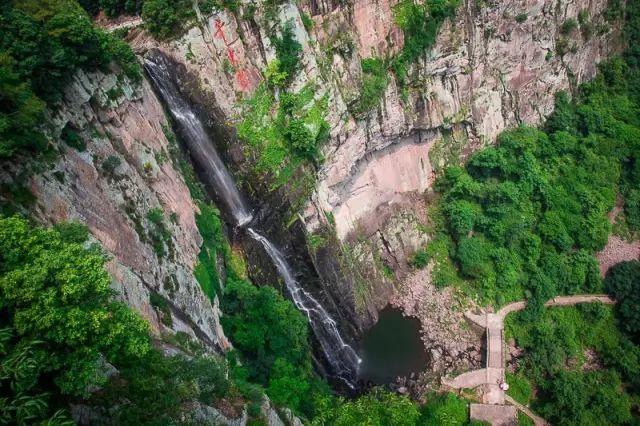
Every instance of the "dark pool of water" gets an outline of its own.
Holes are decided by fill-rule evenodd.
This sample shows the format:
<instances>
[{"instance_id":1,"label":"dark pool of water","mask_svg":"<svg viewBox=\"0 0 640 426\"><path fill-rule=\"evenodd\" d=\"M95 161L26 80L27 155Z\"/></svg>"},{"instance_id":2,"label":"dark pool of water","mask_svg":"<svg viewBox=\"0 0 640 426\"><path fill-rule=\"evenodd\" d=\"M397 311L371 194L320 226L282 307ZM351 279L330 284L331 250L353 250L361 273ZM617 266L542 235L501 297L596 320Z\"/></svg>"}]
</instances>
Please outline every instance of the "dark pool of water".
<instances>
[{"instance_id":1,"label":"dark pool of water","mask_svg":"<svg viewBox=\"0 0 640 426\"><path fill-rule=\"evenodd\" d=\"M416 318L406 317L397 309L388 307L380 312L378 321L365 336L362 343L360 355L362 359L359 375L361 380L378 384L387 384L393 382L397 376L408 376L412 373L420 372L426 368L428 359L420 335L420 323Z\"/></svg>"}]
</instances>

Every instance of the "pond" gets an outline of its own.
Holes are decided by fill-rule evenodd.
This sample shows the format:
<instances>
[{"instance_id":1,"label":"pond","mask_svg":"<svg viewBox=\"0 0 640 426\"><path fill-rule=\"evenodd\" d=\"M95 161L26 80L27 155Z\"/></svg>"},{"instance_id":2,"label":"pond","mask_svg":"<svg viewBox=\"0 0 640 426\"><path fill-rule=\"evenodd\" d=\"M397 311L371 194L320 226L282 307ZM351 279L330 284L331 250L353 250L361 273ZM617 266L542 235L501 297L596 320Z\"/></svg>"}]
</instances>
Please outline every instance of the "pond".
<instances>
[{"instance_id":1,"label":"pond","mask_svg":"<svg viewBox=\"0 0 640 426\"><path fill-rule=\"evenodd\" d=\"M400 310L388 306L380 312L379 320L365 335L362 343L360 355L362 359L359 375L362 381L380 385L391 383L399 376L405 376L422 371L426 368L428 360L427 354L420 336L420 323L416 318L404 316Z\"/></svg>"}]
</instances>

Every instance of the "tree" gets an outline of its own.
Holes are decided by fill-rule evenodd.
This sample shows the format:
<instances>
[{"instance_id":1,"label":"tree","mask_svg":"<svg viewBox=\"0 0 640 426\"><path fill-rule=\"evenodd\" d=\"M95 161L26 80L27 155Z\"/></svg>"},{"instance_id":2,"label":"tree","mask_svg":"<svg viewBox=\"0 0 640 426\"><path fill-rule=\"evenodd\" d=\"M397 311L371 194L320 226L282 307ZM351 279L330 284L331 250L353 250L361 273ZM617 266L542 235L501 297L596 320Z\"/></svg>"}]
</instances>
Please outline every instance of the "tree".
<instances>
[{"instance_id":1,"label":"tree","mask_svg":"<svg viewBox=\"0 0 640 426\"><path fill-rule=\"evenodd\" d=\"M299 412L310 397L304 393L310 389L309 383L313 378L308 337L308 322L290 301L284 299L274 288L266 286L256 287L249 282L227 278L222 304L225 314L222 320L225 331L246 361L247 379L268 386L267 393L276 402L287 406Z\"/></svg>"},{"instance_id":2,"label":"tree","mask_svg":"<svg viewBox=\"0 0 640 426\"><path fill-rule=\"evenodd\" d=\"M629 261L621 262L613 266L608 272L605 279L605 290L617 300L615 310L619 319L619 325L636 343L640 343L640 261Z\"/></svg>"},{"instance_id":3,"label":"tree","mask_svg":"<svg viewBox=\"0 0 640 426\"><path fill-rule=\"evenodd\" d=\"M320 409L313 423L319 425L329 424L337 426L347 426L359 424L380 426L385 425L395 425L404 426L415 425L420 415L417 407L409 398L377 388L365 395L353 400L347 401L341 399L325 398L319 403Z\"/></svg>"},{"instance_id":4,"label":"tree","mask_svg":"<svg viewBox=\"0 0 640 426\"><path fill-rule=\"evenodd\" d=\"M111 280L103 267L105 259L99 252L85 249L81 243L65 240L59 231L51 229L33 228L23 218L0 218L0 353L0 362L4 372L15 371L15 374L1 374L0 382L6 391L7 402L1 415L17 421L24 415L24 409L7 407L18 407L26 399L32 400L30 407L37 407L27 417L31 419L44 419L53 414L53 408L47 408L47 393L86 397L90 388L104 385L107 380L105 361L116 366L144 357L150 350L148 326L141 318L122 303L112 301Z\"/></svg>"}]
</instances>

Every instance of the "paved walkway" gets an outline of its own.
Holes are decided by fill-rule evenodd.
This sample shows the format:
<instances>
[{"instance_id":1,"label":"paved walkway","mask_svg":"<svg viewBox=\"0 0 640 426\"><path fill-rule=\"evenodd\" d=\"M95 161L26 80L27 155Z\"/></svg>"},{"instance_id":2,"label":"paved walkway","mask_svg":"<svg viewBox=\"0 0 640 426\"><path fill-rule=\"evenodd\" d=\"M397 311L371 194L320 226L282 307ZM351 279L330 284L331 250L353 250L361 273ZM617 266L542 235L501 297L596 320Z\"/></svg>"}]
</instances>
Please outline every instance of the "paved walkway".
<instances>
[{"instance_id":1,"label":"paved walkway","mask_svg":"<svg viewBox=\"0 0 640 426\"><path fill-rule=\"evenodd\" d=\"M526 301L519 301L505 306L496 313L488 313L477 314L469 312L465 313L465 317L471 322L486 330L487 346L487 364L485 368L464 373L454 378L442 378L443 385L456 389L482 387L483 392L482 403L486 405L504 405L506 401L512 404L529 416L538 424L545 424L543 419L536 416L527 408L516 402L505 394L500 385L504 380L506 358L504 340L504 319L510 313L522 310L526 307ZM584 303L600 302L607 304L615 304L614 300L606 295L576 295L557 297L546 302L544 306L566 306ZM497 410L495 412L510 416L511 410ZM494 424L506 423L512 419L503 418L499 422L497 419Z\"/></svg>"},{"instance_id":2,"label":"paved walkway","mask_svg":"<svg viewBox=\"0 0 640 426\"><path fill-rule=\"evenodd\" d=\"M120 22L112 22L101 25L107 32L112 32L120 29L137 27L143 24L142 18L138 17L132 17L124 20Z\"/></svg>"}]
</instances>

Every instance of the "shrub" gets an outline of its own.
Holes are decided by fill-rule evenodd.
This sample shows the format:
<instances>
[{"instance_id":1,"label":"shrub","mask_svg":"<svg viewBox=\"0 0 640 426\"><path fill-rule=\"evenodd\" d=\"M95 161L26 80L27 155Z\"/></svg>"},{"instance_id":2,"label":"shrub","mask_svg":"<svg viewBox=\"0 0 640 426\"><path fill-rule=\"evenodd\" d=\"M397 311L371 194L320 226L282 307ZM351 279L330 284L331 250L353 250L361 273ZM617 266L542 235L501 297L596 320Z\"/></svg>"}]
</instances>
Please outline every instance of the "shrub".
<instances>
[{"instance_id":1,"label":"shrub","mask_svg":"<svg viewBox=\"0 0 640 426\"><path fill-rule=\"evenodd\" d=\"M168 302L162 296L155 292L150 292L150 304L157 310L160 315L160 319L162 323L168 327L171 327L173 323L171 312Z\"/></svg>"},{"instance_id":2,"label":"shrub","mask_svg":"<svg viewBox=\"0 0 640 426\"><path fill-rule=\"evenodd\" d=\"M307 32L309 32L313 29L314 23L314 22L310 15L304 12L301 13L301 18L304 26Z\"/></svg>"},{"instance_id":3,"label":"shrub","mask_svg":"<svg viewBox=\"0 0 640 426\"><path fill-rule=\"evenodd\" d=\"M120 158L119 157L114 155L110 155L110 156L106 158L102 164L102 168L105 173L109 176L113 176L115 172L116 169L120 166L121 162Z\"/></svg>"},{"instance_id":4,"label":"shrub","mask_svg":"<svg viewBox=\"0 0 640 426\"><path fill-rule=\"evenodd\" d=\"M359 98L358 96L351 111L356 115L363 115L378 106L385 93L388 81L387 76L387 71L383 61L378 58L366 58L361 61L362 70L363 72Z\"/></svg>"},{"instance_id":5,"label":"shrub","mask_svg":"<svg viewBox=\"0 0 640 426\"><path fill-rule=\"evenodd\" d=\"M417 407L409 398L379 388L375 388L368 393L356 399L348 401L342 399L322 398L318 415L314 418L313 425L320 425L329 424L339 426L344 426L357 424L380 425L392 425L407 426L417 424L420 414Z\"/></svg>"},{"instance_id":6,"label":"shrub","mask_svg":"<svg viewBox=\"0 0 640 426\"><path fill-rule=\"evenodd\" d=\"M295 76L299 68L299 62L302 51L302 47L299 42L295 39L295 35L293 29L293 24L289 22L282 27L280 36L272 36L271 41L275 48L277 58L279 62L279 69L287 75L287 82L290 82Z\"/></svg>"},{"instance_id":7,"label":"shrub","mask_svg":"<svg viewBox=\"0 0 640 426\"><path fill-rule=\"evenodd\" d=\"M421 269L427 266L429 259L429 255L427 251L422 248L414 253L409 262L411 266L417 269Z\"/></svg>"},{"instance_id":8,"label":"shrub","mask_svg":"<svg viewBox=\"0 0 640 426\"><path fill-rule=\"evenodd\" d=\"M61 134L61 139L69 146L79 151L86 151L86 144L79 134L68 125L66 125Z\"/></svg>"},{"instance_id":9,"label":"shrub","mask_svg":"<svg viewBox=\"0 0 640 426\"><path fill-rule=\"evenodd\" d=\"M521 23L525 22L528 18L528 14L524 12L517 14L515 18L515 19L517 23Z\"/></svg>"},{"instance_id":10,"label":"shrub","mask_svg":"<svg viewBox=\"0 0 640 426\"><path fill-rule=\"evenodd\" d=\"M142 17L149 32L160 39L166 39L171 37L175 37L181 33L184 26L190 21L195 18L195 14L191 0L145 0L142 9Z\"/></svg>"},{"instance_id":11,"label":"shrub","mask_svg":"<svg viewBox=\"0 0 640 426\"><path fill-rule=\"evenodd\" d=\"M574 31L573 30L577 28L578 24L578 23L575 18L570 18L563 23L561 27L561 34L565 35L566 36L570 34Z\"/></svg>"},{"instance_id":12,"label":"shrub","mask_svg":"<svg viewBox=\"0 0 640 426\"><path fill-rule=\"evenodd\" d=\"M111 281L103 267L105 260L102 255L85 250L79 243L65 241L58 231L31 227L24 219L14 218L0 218L0 366L4 373L0 379L4 400L3 418L10 423L25 421L33 422L50 418L70 395L83 396L91 386L103 386L107 381L106 373L98 362L101 356L109 363L118 366L143 358L150 350L147 324L122 303L112 301Z\"/></svg>"},{"instance_id":13,"label":"shrub","mask_svg":"<svg viewBox=\"0 0 640 426\"><path fill-rule=\"evenodd\" d=\"M421 416L418 424L425 426L434 426L446 424L457 425L462 425L467 424L469 416L468 403L453 393L449 392L441 395L433 394L428 397L427 402L421 411Z\"/></svg>"},{"instance_id":14,"label":"shrub","mask_svg":"<svg viewBox=\"0 0 640 426\"><path fill-rule=\"evenodd\" d=\"M153 208L147 212L147 218L150 223L148 234L155 252L158 257L165 256L167 248L172 248L171 234L165 223L164 214L163 210L160 208Z\"/></svg>"},{"instance_id":15,"label":"shrub","mask_svg":"<svg viewBox=\"0 0 640 426\"><path fill-rule=\"evenodd\" d=\"M617 315L620 320L620 326L635 342L640 344L640 261L626 261L617 264L610 269L607 274L605 280L605 287L608 293L612 295L618 302L615 309Z\"/></svg>"}]
</instances>

